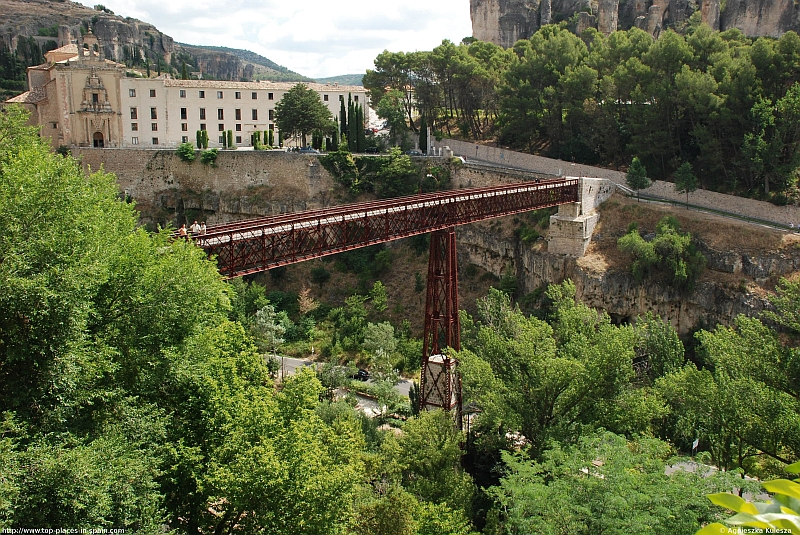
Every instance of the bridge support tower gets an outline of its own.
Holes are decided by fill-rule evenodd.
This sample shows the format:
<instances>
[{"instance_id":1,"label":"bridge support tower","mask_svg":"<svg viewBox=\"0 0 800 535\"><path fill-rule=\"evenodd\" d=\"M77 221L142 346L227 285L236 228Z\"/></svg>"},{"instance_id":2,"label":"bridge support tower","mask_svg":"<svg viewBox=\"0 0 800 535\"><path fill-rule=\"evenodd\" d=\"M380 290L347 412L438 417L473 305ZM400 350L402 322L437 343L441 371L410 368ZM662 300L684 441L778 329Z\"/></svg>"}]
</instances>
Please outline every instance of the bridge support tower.
<instances>
[{"instance_id":1,"label":"bridge support tower","mask_svg":"<svg viewBox=\"0 0 800 535\"><path fill-rule=\"evenodd\" d=\"M420 384L420 410L441 409L452 413L455 422L460 430L462 424L461 381L456 369L456 360L444 354L445 347L460 351L460 328L458 298L456 242L455 227L431 233L423 345L422 366Z\"/></svg>"}]
</instances>

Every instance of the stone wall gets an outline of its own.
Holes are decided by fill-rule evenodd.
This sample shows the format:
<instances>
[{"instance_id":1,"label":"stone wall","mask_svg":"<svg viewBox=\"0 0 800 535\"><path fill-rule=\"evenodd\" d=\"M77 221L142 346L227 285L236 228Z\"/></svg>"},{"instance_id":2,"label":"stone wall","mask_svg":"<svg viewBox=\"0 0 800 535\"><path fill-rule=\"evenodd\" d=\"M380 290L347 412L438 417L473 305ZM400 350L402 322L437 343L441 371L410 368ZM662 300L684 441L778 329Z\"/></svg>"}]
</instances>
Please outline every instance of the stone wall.
<instances>
[{"instance_id":1,"label":"stone wall","mask_svg":"<svg viewBox=\"0 0 800 535\"><path fill-rule=\"evenodd\" d=\"M323 207L338 203L345 193L321 165L316 156L273 151L219 151L215 166L200 163L198 150L195 162L185 163L172 150L148 150L76 149L73 154L79 158L85 168L95 170L101 167L117 175L120 189L136 202L145 222L164 224L169 223L180 223L189 218L203 219L210 225L236 220Z\"/></svg>"},{"instance_id":2,"label":"stone wall","mask_svg":"<svg viewBox=\"0 0 800 535\"><path fill-rule=\"evenodd\" d=\"M448 146L453 150L454 154L502 165L530 170L535 172L553 175L604 178L621 185L625 185L625 173L612 170L573 163L450 139L444 139L434 144L438 147ZM702 207L729 212L743 216L767 221L786 226L793 225L797 227L800 223L800 206L777 206L766 202L704 190L698 190L688 196L690 204ZM654 181L652 185L641 193L681 202L686 202L686 195L676 192L673 183L664 181Z\"/></svg>"}]
</instances>

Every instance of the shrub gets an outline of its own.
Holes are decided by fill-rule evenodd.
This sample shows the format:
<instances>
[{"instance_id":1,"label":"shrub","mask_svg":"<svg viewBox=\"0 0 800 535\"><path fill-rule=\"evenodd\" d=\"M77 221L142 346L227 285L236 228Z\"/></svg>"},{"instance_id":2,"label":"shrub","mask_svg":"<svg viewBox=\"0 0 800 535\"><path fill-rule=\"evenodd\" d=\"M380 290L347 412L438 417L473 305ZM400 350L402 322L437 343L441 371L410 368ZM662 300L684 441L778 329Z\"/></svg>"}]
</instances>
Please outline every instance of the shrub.
<instances>
[{"instance_id":1,"label":"shrub","mask_svg":"<svg viewBox=\"0 0 800 535\"><path fill-rule=\"evenodd\" d=\"M213 149L208 149L201 152L200 158L202 163L208 165L215 165L218 153L218 148L211 148Z\"/></svg>"},{"instance_id":2,"label":"shrub","mask_svg":"<svg viewBox=\"0 0 800 535\"><path fill-rule=\"evenodd\" d=\"M192 144L187 142L188 143L183 143L178 147L176 151L181 160L185 162L193 162L195 159L195 153L194 148Z\"/></svg>"},{"instance_id":3,"label":"shrub","mask_svg":"<svg viewBox=\"0 0 800 535\"><path fill-rule=\"evenodd\" d=\"M656 236L652 241L648 242L643 239L636 228L630 229L628 234L618 240L618 248L630 254L633 260L631 270L638 281L650 275L663 277L672 284L680 288L689 290L693 289L696 279L705 267L706 259L696 248L689 233L681 232L677 220L672 216L666 216L657 223Z\"/></svg>"}]
</instances>

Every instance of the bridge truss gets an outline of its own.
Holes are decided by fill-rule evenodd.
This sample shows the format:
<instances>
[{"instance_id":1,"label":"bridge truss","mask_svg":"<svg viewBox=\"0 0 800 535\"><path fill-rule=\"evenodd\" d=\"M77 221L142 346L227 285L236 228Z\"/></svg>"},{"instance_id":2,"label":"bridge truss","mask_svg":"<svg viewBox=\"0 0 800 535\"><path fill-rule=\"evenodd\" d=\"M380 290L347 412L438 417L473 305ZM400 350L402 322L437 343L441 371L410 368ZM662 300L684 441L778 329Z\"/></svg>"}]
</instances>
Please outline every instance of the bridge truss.
<instances>
[{"instance_id":1,"label":"bridge truss","mask_svg":"<svg viewBox=\"0 0 800 535\"><path fill-rule=\"evenodd\" d=\"M209 227L207 234L196 237L196 243L217 259L220 271L228 279L375 244L431 232L420 392L421 409L440 408L454 412L456 424L461 425L461 395L460 380L455 372L455 361L446 355L445 348L460 350L455 226L578 201L579 178L568 178L416 195L395 199L374 201L274 216Z\"/></svg>"}]
</instances>

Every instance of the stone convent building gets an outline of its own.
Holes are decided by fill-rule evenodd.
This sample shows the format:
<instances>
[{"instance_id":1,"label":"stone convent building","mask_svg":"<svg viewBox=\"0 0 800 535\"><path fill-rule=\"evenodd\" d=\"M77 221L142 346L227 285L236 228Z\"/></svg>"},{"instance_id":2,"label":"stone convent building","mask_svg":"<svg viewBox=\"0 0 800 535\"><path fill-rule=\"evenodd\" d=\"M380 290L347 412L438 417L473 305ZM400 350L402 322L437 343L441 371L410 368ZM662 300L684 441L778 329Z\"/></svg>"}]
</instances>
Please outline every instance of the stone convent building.
<instances>
[{"instance_id":1,"label":"stone convent building","mask_svg":"<svg viewBox=\"0 0 800 535\"><path fill-rule=\"evenodd\" d=\"M154 78L130 77L125 65L106 59L96 36L90 32L74 43L46 53L46 63L28 69L28 91L5 102L19 103L31 111L31 121L41 127L41 137L49 138L53 147L64 146L107 148L170 148L184 142L195 142L197 130L207 130L210 147L222 147L224 132L233 131L235 146L250 146L252 133L273 130L275 140L279 139L274 120L275 106L287 91L297 84L290 82L246 82L195 80L177 80L165 75ZM368 107L367 94L363 87L308 83L308 87L316 91L333 116L338 116L341 97Z\"/></svg>"}]
</instances>

